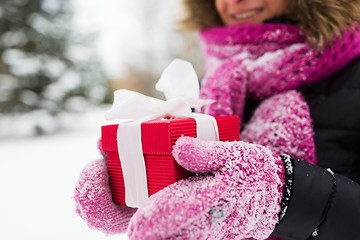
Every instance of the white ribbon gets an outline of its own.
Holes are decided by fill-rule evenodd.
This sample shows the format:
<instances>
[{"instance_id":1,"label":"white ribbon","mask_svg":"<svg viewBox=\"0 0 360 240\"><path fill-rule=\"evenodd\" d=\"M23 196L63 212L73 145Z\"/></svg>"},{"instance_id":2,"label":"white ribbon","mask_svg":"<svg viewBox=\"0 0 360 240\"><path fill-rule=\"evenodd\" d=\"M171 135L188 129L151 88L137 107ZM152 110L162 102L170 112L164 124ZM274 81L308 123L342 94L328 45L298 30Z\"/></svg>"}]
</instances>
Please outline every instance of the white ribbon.
<instances>
[{"instance_id":1,"label":"white ribbon","mask_svg":"<svg viewBox=\"0 0 360 240\"><path fill-rule=\"evenodd\" d=\"M199 83L195 72L191 64L185 61L176 58L163 72L160 79L156 85L156 89L163 92L167 100L165 101L147 96L127 90L117 90L114 94L114 102L112 108L105 113L106 120L120 120L117 135L117 144L124 178L125 190L125 201L127 206L139 208L148 197L148 193L145 164L142 150L141 139L141 123L149 120L160 119L166 116L181 118L186 118L190 117L196 119L197 134L197 138L204 140L219 140L218 130L216 120L211 116L202 114L192 113L191 108L197 108L212 101L199 99Z\"/></svg>"}]
</instances>

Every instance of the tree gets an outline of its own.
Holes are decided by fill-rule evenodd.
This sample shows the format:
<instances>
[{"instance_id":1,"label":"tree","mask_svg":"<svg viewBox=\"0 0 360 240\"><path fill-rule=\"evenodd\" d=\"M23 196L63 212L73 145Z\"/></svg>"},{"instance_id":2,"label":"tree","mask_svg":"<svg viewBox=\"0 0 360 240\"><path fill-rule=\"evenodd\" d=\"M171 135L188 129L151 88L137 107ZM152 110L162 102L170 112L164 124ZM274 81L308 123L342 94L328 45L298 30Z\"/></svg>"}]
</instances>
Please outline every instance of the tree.
<instances>
[{"instance_id":1,"label":"tree","mask_svg":"<svg viewBox=\"0 0 360 240\"><path fill-rule=\"evenodd\" d=\"M16 115L20 113L41 112L56 119L58 114L65 111L78 111L86 105L102 103L108 96L105 79L97 59L85 39L91 39L91 36L80 36L71 31L71 20L72 14L68 0L1 0L0 9L0 116L6 114ZM37 125L38 133L42 133L42 126Z\"/></svg>"}]
</instances>

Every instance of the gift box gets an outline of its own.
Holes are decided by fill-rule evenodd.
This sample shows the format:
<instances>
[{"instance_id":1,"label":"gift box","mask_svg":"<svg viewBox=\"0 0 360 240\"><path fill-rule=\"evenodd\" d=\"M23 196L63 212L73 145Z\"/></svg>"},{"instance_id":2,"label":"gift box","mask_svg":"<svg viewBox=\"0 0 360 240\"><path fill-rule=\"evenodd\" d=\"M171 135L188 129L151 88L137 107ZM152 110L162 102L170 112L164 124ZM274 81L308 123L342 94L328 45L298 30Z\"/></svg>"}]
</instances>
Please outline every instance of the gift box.
<instances>
[{"instance_id":1,"label":"gift box","mask_svg":"<svg viewBox=\"0 0 360 240\"><path fill-rule=\"evenodd\" d=\"M196 121L192 118L184 118L182 119L169 119L145 121L141 125L141 141L146 171L147 187L149 196L157 192L167 186L175 182L188 177L193 174L180 166L176 162L172 155L172 147L180 136L184 136L197 137L196 128ZM116 203L126 205L125 198L125 187L123 174L117 146L117 134L118 124L106 125L102 127L102 134L101 138L103 151L107 154L107 162L113 201ZM219 141L239 141L239 120L237 116L220 116L215 118L218 127Z\"/></svg>"}]
</instances>

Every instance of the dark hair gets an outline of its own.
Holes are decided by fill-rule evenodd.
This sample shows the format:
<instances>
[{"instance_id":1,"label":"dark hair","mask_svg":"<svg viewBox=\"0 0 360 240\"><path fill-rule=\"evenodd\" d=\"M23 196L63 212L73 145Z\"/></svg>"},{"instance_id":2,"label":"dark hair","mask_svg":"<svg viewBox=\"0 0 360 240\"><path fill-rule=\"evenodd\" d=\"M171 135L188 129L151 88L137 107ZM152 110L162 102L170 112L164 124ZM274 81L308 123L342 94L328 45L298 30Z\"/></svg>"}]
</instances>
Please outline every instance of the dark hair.
<instances>
[{"instance_id":1,"label":"dark hair","mask_svg":"<svg viewBox=\"0 0 360 240\"><path fill-rule=\"evenodd\" d=\"M290 0L289 7L284 16L292 21L303 30L309 42L318 46L322 46L326 43L331 43L335 36L341 36L341 30L348 27L352 24L358 24L360 19L360 0ZM183 30L199 30L211 27L224 25L216 9L214 0L183 0L184 8L184 17L180 23Z\"/></svg>"}]
</instances>

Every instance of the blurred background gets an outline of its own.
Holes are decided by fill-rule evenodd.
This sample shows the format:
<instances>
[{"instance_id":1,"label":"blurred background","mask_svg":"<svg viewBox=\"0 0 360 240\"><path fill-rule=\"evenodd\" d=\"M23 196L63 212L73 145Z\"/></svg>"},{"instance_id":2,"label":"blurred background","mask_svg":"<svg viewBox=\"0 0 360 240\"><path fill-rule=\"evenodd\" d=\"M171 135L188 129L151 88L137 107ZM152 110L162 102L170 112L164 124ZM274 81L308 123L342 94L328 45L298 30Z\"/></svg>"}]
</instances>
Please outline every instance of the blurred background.
<instances>
[{"instance_id":1,"label":"blurred background","mask_svg":"<svg viewBox=\"0 0 360 240\"><path fill-rule=\"evenodd\" d=\"M122 239L117 236L106 235L94 230L90 230L82 220L74 214L74 205L72 197L75 182L85 164L100 156L95 146L100 135L100 126L104 123L103 113L111 107L113 90L124 88L161 98L154 86L164 68L176 57L192 62L200 79L203 73L203 59L197 33L185 33L178 30L177 22L181 17L181 0L101 0L1 0L0 5L0 185L1 189L0 206L0 239L108 239Z\"/></svg>"},{"instance_id":2,"label":"blurred background","mask_svg":"<svg viewBox=\"0 0 360 240\"><path fill-rule=\"evenodd\" d=\"M147 95L160 97L153 87L164 68L176 57L192 62L200 75L202 74L201 63L202 59L196 34L185 33L178 30L177 21L181 16L180 0L163 1L159 0L101 0L2 0L0 8L0 137L19 135L39 135L57 131L66 126L61 122L70 113L78 113L103 104L111 103L113 90L125 88L143 93ZM8 127L10 123L18 126L16 130Z\"/></svg>"}]
</instances>

